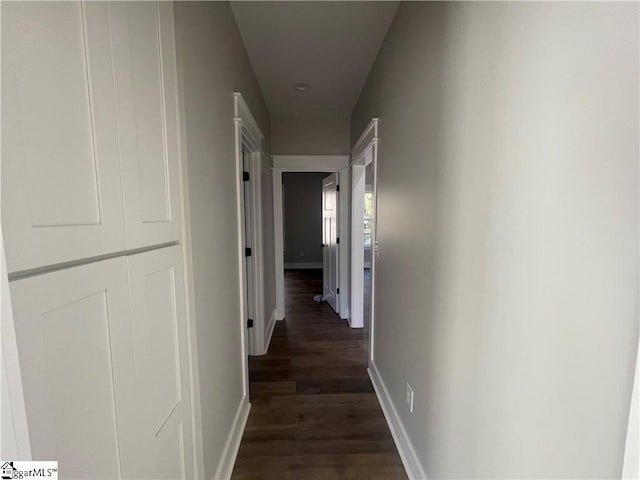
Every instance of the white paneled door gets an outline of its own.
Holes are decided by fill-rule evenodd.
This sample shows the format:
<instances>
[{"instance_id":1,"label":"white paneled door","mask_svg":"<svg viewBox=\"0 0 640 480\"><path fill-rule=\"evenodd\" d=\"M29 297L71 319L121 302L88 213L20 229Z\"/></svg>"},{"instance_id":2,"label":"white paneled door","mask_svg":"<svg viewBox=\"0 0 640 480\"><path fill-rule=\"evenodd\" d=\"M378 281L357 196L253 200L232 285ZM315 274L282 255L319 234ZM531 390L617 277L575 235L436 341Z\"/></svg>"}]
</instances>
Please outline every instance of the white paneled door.
<instances>
[{"instance_id":1,"label":"white paneled door","mask_svg":"<svg viewBox=\"0 0 640 480\"><path fill-rule=\"evenodd\" d=\"M125 250L125 238L114 88L107 2L42 2L38 3L6 2L2 6L2 212L8 270L12 272Z\"/></svg>"},{"instance_id":2,"label":"white paneled door","mask_svg":"<svg viewBox=\"0 0 640 480\"><path fill-rule=\"evenodd\" d=\"M96 478L113 479L122 477L120 454L129 439L117 431L126 417L119 416L119 408L130 404L130 395L135 391L130 326L129 297L126 258L118 258L15 281L10 284L31 449L34 460L58 460L61 474L66 478Z\"/></svg>"},{"instance_id":3,"label":"white paneled door","mask_svg":"<svg viewBox=\"0 0 640 480\"><path fill-rule=\"evenodd\" d=\"M338 190L337 192L338 176L336 172L323 179L322 196L323 220L323 297L336 313L339 311L338 293L338 254L337 215L338 209L337 200Z\"/></svg>"},{"instance_id":4,"label":"white paneled door","mask_svg":"<svg viewBox=\"0 0 640 480\"><path fill-rule=\"evenodd\" d=\"M187 329L184 295L184 280L181 246L175 246L133 255L127 258L129 270L133 322L132 326L135 374L138 382L136 404L130 424L135 425L137 429L130 434L138 438L137 446L124 461L130 469L129 478L170 479L193 478L193 451Z\"/></svg>"},{"instance_id":5,"label":"white paneled door","mask_svg":"<svg viewBox=\"0 0 640 480\"><path fill-rule=\"evenodd\" d=\"M34 460L58 460L63 478L194 478L195 472L191 388L183 260L176 69L173 2L2 2L2 224L10 282L10 289L32 455Z\"/></svg>"},{"instance_id":6,"label":"white paneled door","mask_svg":"<svg viewBox=\"0 0 640 480\"><path fill-rule=\"evenodd\" d=\"M28 4L9 2L2 6L3 45L2 49L3 191L2 211L9 272L20 271L180 240L181 232L176 59L172 2L41 2Z\"/></svg>"},{"instance_id":7,"label":"white paneled door","mask_svg":"<svg viewBox=\"0 0 640 480\"><path fill-rule=\"evenodd\" d=\"M173 5L169 2L109 2L109 12L114 56L115 92L117 105L125 206L127 248L131 249L179 240L181 235L178 131L175 45L173 19Z\"/></svg>"}]
</instances>

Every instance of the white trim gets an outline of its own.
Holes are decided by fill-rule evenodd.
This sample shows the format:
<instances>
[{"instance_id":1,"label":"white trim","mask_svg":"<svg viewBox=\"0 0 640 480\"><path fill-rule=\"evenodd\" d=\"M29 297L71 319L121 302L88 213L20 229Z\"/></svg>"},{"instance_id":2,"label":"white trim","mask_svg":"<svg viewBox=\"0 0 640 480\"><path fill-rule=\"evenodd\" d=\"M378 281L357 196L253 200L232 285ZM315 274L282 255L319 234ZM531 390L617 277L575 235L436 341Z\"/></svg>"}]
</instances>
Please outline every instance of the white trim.
<instances>
[{"instance_id":1,"label":"white trim","mask_svg":"<svg viewBox=\"0 0 640 480\"><path fill-rule=\"evenodd\" d=\"M188 154L186 137L185 110L185 101L182 93L184 84L182 62L182 58L176 49L177 83L178 108L177 112L179 125L178 138L180 147L178 151L179 159L180 191L182 210L182 242L184 273L185 302L187 321L187 333L189 349L189 363L192 417L192 433L194 449L194 478L202 478L204 474L204 461L201 400L200 391L198 350L197 345L197 323L195 301L193 262L191 231L190 198L188 176Z\"/></svg>"},{"instance_id":2,"label":"white trim","mask_svg":"<svg viewBox=\"0 0 640 480\"><path fill-rule=\"evenodd\" d=\"M253 205L252 209L253 215L254 249L255 266L254 273L255 277L254 281L255 283L257 327L265 327L266 314L264 303L264 296L265 278L264 273L263 232L262 177L262 153L254 153L251 157L251 184L253 192ZM265 350L265 328L259 328L256 337L255 353Z\"/></svg>"},{"instance_id":3,"label":"white trim","mask_svg":"<svg viewBox=\"0 0 640 480\"><path fill-rule=\"evenodd\" d=\"M255 278L247 278L245 267L245 260L244 251L245 247L244 200L243 161L243 145L249 149L251 154L260 153L261 149L261 141L263 136L258 127L242 96L239 92L234 92L234 109L235 139L236 191L238 247L237 251L238 267L238 286L240 311L239 326L241 334L241 360L244 379L243 386L243 397L249 396L248 358L249 350L256 351L255 339L252 334L252 345L249 347L249 335L246 325L248 308L246 290L250 281L255 283ZM254 332L261 329L265 329L259 313L263 307L254 303L254 311L258 318L254 319ZM259 286L254 283L253 288L256 293ZM259 264L260 260L254 257L254 264ZM253 296L255 302L258 294ZM252 224L252 230L257 227Z\"/></svg>"},{"instance_id":4,"label":"white trim","mask_svg":"<svg viewBox=\"0 0 640 480\"><path fill-rule=\"evenodd\" d=\"M244 431L251 407L247 396L243 396L239 405L230 431L215 475L213 480L226 480L231 478Z\"/></svg>"},{"instance_id":5,"label":"white trim","mask_svg":"<svg viewBox=\"0 0 640 480\"><path fill-rule=\"evenodd\" d=\"M378 139L378 130L379 118L372 118L372 119L352 148L352 159L353 163L357 163L368 148L370 148L371 144Z\"/></svg>"},{"instance_id":6,"label":"white trim","mask_svg":"<svg viewBox=\"0 0 640 480\"><path fill-rule=\"evenodd\" d=\"M0 458L5 459L32 460L30 442L17 344L8 278L8 273L5 255L2 227L0 230L0 377L0 418ZM0 212L1 210L2 189L0 182ZM0 10L0 20L3 15ZM9 428L4 427L9 423Z\"/></svg>"},{"instance_id":7,"label":"white trim","mask_svg":"<svg viewBox=\"0 0 640 480\"><path fill-rule=\"evenodd\" d=\"M276 322L276 315L275 308L271 313L270 317L265 334L264 348L262 353L267 355L268 350L274 330Z\"/></svg>"},{"instance_id":8,"label":"white trim","mask_svg":"<svg viewBox=\"0 0 640 480\"><path fill-rule=\"evenodd\" d=\"M249 280L254 291L254 327L249 334L249 355L259 355L264 349L264 328L266 315L264 309L264 271L262 213L262 152L254 152L249 154L248 160L249 164L248 168L250 176L251 221L253 238L251 239L252 257L254 262L253 275ZM249 149L253 148L243 138L243 144Z\"/></svg>"},{"instance_id":9,"label":"white trim","mask_svg":"<svg viewBox=\"0 0 640 480\"><path fill-rule=\"evenodd\" d=\"M626 440L623 464L622 479L640 479L640 390L640 341L639 343L636 360L636 366L629 415Z\"/></svg>"},{"instance_id":10,"label":"white trim","mask_svg":"<svg viewBox=\"0 0 640 480\"><path fill-rule=\"evenodd\" d=\"M236 189L236 201L237 209L236 213L237 221L236 225L238 242L237 256L238 266L238 300L240 308L240 312L239 325L241 337L241 359L243 376L244 376L242 397L248 396L249 391L248 362L247 358L248 354L248 334L246 326L247 310L245 289L247 280L244 265L244 222L243 220L244 186L242 178L243 167L242 150L242 122L238 117L234 118L235 125Z\"/></svg>"},{"instance_id":11,"label":"white trim","mask_svg":"<svg viewBox=\"0 0 640 480\"><path fill-rule=\"evenodd\" d=\"M245 394L248 394L248 366L246 358L247 354L258 355L264 350L265 346L264 277L263 251L262 210L262 141L264 137L241 93L234 91L234 117L235 127L238 216L239 250L241 298L241 324L243 347L243 365L245 369ZM242 179L243 165L243 146L248 156L250 183L250 218L252 238L248 241L252 249L253 273L250 278L246 278L244 250L245 245L244 202L244 183ZM247 312L249 308L246 302L245 288L253 290L253 314L254 326L249 333L246 327Z\"/></svg>"},{"instance_id":12,"label":"white trim","mask_svg":"<svg viewBox=\"0 0 640 480\"><path fill-rule=\"evenodd\" d=\"M323 265L322 262L290 262L284 264L284 269L322 269Z\"/></svg>"},{"instance_id":13,"label":"white trim","mask_svg":"<svg viewBox=\"0 0 640 480\"><path fill-rule=\"evenodd\" d=\"M273 211L274 241L275 287L276 299L275 316L276 320L283 320L285 315L284 300L284 253L283 212L282 181L282 172L275 169L272 173L273 189Z\"/></svg>"},{"instance_id":14,"label":"white trim","mask_svg":"<svg viewBox=\"0 0 640 480\"><path fill-rule=\"evenodd\" d=\"M236 118L240 118L243 123L243 127L248 130L250 136L260 144L264 137L255 119L241 93L239 92L234 92L234 114Z\"/></svg>"},{"instance_id":15,"label":"white trim","mask_svg":"<svg viewBox=\"0 0 640 480\"><path fill-rule=\"evenodd\" d=\"M338 218L339 229L338 233L341 240L339 247L339 285L341 292L338 296L339 306L339 314L341 319L350 319L350 292L351 288L350 283L351 243L350 226L351 228L350 215L350 204L351 200L350 191L350 171L348 167L338 171L339 180L339 184L343 186L338 197L339 219Z\"/></svg>"},{"instance_id":16,"label":"white trim","mask_svg":"<svg viewBox=\"0 0 640 480\"><path fill-rule=\"evenodd\" d=\"M352 200L351 217L352 244L351 255L351 309L352 313L350 323L353 328L359 328L364 326L364 290L363 271L366 266L371 269L371 285L369 337L369 358L372 363L374 357L376 262L378 244L376 236L377 220L377 174L378 118L373 118L353 148L351 168L352 172L351 194ZM364 195L365 191L372 191L373 203L373 220L372 241L370 261L365 264L364 259L363 237L364 209ZM366 184L366 168L369 164L373 164L373 179L370 189Z\"/></svg>"},{"instance_id":17,"label":"white trim","mask_svg":"<svg viewBox=\"0 0 640 480\"><path fill-rule=\"evenodd\" d=\"M352 328L364 328L364 279L363 275L364 267L364 249L363 245L364 231L364 199L366 166L354 165L352 169L351 198L352 196L351 213L351 243L353 247L351 254L351 314L349 322Z\"/></svg>"},{"instance_id":18,"label":"white trim","mask_svg":"<svg viewBox=\"0 0 640 480\"><path fill-rule=\"evenodd\" d=\"M18 459L31 460L30 442L23 391L18 352L10 295L8 276L3 243L2 231L0 231L0 323L0 347L1 353L0 360L1 364L0 375L1 394L0 401L2 421L2 428L0 440L0 456L4 459ZM10 428L4 428L6 424Z\"/></svg>"},{"instance_id":19,"label":"white trim","mask_svg":"<svg viewBox=\"0 0 640 480\"><path fill-rule=\"evenodd\" d=\"M403 424L393 403L386 387L376 367L375 363L370 362L368 372L375 391L396 446L409 479L414 480L427 480L427 477Z\"/></svg>"},{"instance_id":20,"label":"white trim","mask_svg":"<svg viewBox=\"0 0 640 480\"><path fill-rule=\"evenodd\" d=\"M343 186L349 186L349 155L273 155L273 201L275 280L276 298L276 319L281 320L285 317L284 304L284 267L283 210L282 181L282 173L287 172L338 172L341 189L338 199L339 219L338 234L341 240L338 253L339 259L339 274L338 286L341 292L338 298L339 312L341 319L348 319L350 310L349 296L350 284L349 280L350 250L350 189Z\"/></svg>"},{"instance_id":21,"label":"white trim","mask_svg":"<svg viewBox=\"0 0 640 480\"><path fill-rule=\"evenodd\" d=\"M317 172L323 171L332 172L349 167L350 155L272 155L273 159L273 169L283 169L283 171L295 171L300 172L304 171Z\"/></svg>"}]
</instances>

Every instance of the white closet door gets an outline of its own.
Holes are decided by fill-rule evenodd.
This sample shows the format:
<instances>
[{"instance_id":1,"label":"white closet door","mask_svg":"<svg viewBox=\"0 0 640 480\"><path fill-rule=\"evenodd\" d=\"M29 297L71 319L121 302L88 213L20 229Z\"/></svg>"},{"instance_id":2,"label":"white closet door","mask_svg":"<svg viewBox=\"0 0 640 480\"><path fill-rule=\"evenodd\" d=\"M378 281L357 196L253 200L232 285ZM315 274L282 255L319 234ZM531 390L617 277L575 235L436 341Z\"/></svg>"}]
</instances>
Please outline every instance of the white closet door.
<instances>
[{"instance_id":1,"label":"white closet door","mask_svg":"<svg viewBox=\"0 0 640 480\"><path fill-rule=\"evenodd\" d=\"M32 455L34 460L58 460L61 478L96 478L113 479L121 477L119 453L124 447L116 429L122 419L115 410L126 403L126 392L134 389L131 369L132 357L130 323L130 307L125 258L118 258L13 281L10 285Z\"/></svg>"},{"instance_id":2,"label":"white closet door","mask_svg":"<svg viewBox=\"0 0 640 480\"><path fill-rule=\"evenodd\" d=\"M109 4L114 56L114 65L124 192L127 236L128 249L180 240L181 235L176 72L175 46L172 2L114 2Z\"/></svg>"},{"instance_id":3,"label":"white closet door","mask_svg":"<svg viewBox=\"0 0 640 480\"><path fill-rule=\"evenodd\" d=\"M140 435L137 450L130 452L130 458L123 458L124 464L133 468L126 471L128 476L137 478L178 479L193 477L193 447L187 334L181 246L174 246L128 256L133 320L132 328L135 357L135 375L137 379L137 412L129 425L137 424L138 431L131 434Z\"/></svg>"},{"instance_id":4,"label":"white closet door","mask_svg":"<svg viewBox=\"0 0 640 480\"><path fill-rule=\"evenodd\" d=\"M2 216L9 272L13 272L123 250L125 246L123 210L107 4L102 2L4 2L2 6Z\"/></svg>"}]
</instances>

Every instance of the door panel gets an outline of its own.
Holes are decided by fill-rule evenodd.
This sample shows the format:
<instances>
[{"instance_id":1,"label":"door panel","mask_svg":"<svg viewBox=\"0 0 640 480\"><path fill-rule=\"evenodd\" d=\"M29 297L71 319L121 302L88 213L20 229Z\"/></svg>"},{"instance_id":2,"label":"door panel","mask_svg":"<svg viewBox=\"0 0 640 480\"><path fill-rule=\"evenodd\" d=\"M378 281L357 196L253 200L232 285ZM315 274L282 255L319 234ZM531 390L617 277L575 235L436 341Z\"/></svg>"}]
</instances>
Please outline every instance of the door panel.
<instances>
[{"instance_id":1,"label":"door panel","mask_svg":"<svg viewBox=\"0 0 640 480\"><path fill-rule=\"evenodd\" d=\"M175 43L171 2L112 2L109 6L114 56L114 68L123 176L128 249L179 240L181 236L178 134L177 115Z\"/></svg>"},{"instance_id":2,"label":"door panel","mask_svg":"<svg viewBox=\"0 0 640 480\"><path fill-rule=\"evenodd\" d=\"M338 179L337 172L323 179L322 201L323 209L323 294L324 298L337 314L339 311L339 303L337 299L338 273L338 256L337 233L337 181Z\"/></svg>"},{"instance_id":3,"label":"door panel","mask_svg":"<svg viewBox=\"0 0 640 480\"><path fill-rule=\"evenodd\" d=\"M244 269L245 277L244 281L245 297L246 304L245 309L247 319L254 319L254 327L248 329L248 333L245 338L247 351L251 354L257 353L255 329L257 308L256 303L255 280L255 247L253 225L253 205L251 187L252 189L251 181L258 181L251 176L251 154L243 150L242 152L243 158L243 172L250 172L249 181L243 181L243 191L241 208L243 220L243 239L245 247L253 250L250 256L244 256Z\"/></svg>"},{"instance_id":4,"label":"door panel","mask_svg":"<svg viewBox=\"0 0 640 480\"><path fill-rule=\"evenodd\" d=\"M181 246L174 246L128 256L133 322L133 341L135 373L137 381L137 397L131 400L135 405L131 425L137 425L137 429L129 433L138 437L138 447L124 463L131 468L129 476L140 478L182 478L193 476L193 456L187 337L187 331Z\"/></svg>"},{"instance_id":5,"label":"door panel","mask_svg":"<svg viewBox=\"0 0 640 480\"><path fill-rule=\"evenodd\" d=\"M108 17L106 3L48 2L9 2L3 5L2 82L2 118L3 124L2 163L3 225L6 244L8 268L10 272L123 250L125 246L121 186Z\"/></svg>"},{"instance_id":6,"label":"door panel","mask_svg":"<svg viewBox=\"0 0 640 480\"><path fill-rule=\"evenodd\" d=\"M119 452L125 448L117 429L122 420L116 407L126 404L126 391L131 389L131 371L130 316L126 264L124 257L15 281L10 284L29 433L33 458L40 460L58 460L66 478L121 478Z\"/></svg>"}]
</instances>

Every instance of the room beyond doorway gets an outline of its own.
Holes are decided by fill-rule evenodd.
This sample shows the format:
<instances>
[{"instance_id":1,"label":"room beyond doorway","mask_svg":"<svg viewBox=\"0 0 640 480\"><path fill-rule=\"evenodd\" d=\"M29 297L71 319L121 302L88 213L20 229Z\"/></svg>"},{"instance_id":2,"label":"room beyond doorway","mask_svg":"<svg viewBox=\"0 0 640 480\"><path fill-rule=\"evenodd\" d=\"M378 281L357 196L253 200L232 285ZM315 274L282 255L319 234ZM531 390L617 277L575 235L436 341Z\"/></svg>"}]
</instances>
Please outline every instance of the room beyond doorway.
<instances>
[{"instance_id":1,"label":"room beyond doorway","mask_svg":"<svg viewBox=\"0 0 640 480\"><path fill-rule=\"evenodd\" d=\"M285 172L282 176L284 248L285 269L295 270L318 269L322 271L323 281L321 287L314 294L318 300L326 302L335 312L339 313L338 245L337 218L338 194L337 190L338 179L337 172Z\"/></svg>"}]
</instances>

